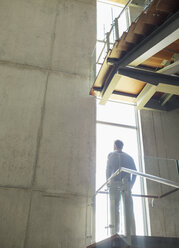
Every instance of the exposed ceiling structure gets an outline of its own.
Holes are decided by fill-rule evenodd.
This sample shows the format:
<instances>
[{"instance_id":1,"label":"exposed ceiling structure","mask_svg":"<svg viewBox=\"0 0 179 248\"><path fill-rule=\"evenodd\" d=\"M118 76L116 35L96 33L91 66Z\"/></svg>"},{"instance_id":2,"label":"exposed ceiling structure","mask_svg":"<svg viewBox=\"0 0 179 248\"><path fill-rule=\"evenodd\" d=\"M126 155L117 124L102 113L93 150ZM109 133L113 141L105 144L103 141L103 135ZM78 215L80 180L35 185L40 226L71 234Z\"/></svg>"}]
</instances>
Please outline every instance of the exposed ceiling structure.
<instances>
[{"instance_id":1,"label":"exposed ceiling structure","mask_svg":"<svg viewBox=\"0 0 179 248\"><path fill-rule=\"evenodd\" d=\"M121 100L136 103L138 109L143 109L171 110L179 108L179 22L179 0L154 0L147 10L143 11L137 20L131 24L127 32L124 32L120 40L116 41L112 49L109 50L94 83L90 92L91 95L101 97L101 104L105 104L108 99Z\"/></svg>"}]
</instances>

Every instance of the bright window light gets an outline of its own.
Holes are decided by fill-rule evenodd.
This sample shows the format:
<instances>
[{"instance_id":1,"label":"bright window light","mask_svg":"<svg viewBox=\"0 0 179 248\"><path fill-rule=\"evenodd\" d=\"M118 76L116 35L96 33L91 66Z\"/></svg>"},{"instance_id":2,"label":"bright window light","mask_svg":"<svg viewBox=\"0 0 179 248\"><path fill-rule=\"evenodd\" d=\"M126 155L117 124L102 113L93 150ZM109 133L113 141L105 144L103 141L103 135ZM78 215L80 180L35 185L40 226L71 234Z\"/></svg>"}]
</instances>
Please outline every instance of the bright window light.
<instances>
[{"instance_id":1,"label":"bright window light","mask_svg":"<svg viewBox=\"0 0 179 248\"><path fill-rule=\"evenodd\" d=\"M122 140L124 143L124 147L123 151L127 153L132 156L135 162L137 170L139 170L139 157L138 150L137 133L138 131L136 126L135 117L135 111L134 106L112 102L107 102L109 103L102 108L98 103L97 106L98 119L97 124L97 157L96 180L96 188L98 189L106 180L106 169L107 157L109 153L113 151L113 145L115 140L118 139ZM107 194L98 194L96 201L96 240L98 241L103 239L109 236L109 230L107 227L109 224L109 209L107 199ZM136 221L136 235L144 235L144 230L142 204L141 198L133 197L135 219ZM140 179L137 177L133 190L133 193L137 194L141 194ZM114 122L119 124L119 126L114 126L111 124L101 123L107 120L111 123ZM124 124L129 125L125 120L129 120L129 123L133 125L133 127L126 126L120 126L120 124ZM121 117L117 118L118 115L121 115ZM110 111L110 119L108 115ZM130 123L130 116L132 120ZM121 113L125 113L124 115Z\"/></svg>"},{"instance_id":2,"label":"bright window light","mask_svg":"<svg viewBox=\"0 0 179 248\"><path fill-rule=\"evenodd\" d=\"M135 116L135 110L134 112L135 105L123 104L120 105L123 107L119 108L119 103L114 101L112 105L111 102L108 102L104 105L98 105L97 110L97 120L103 121L106 122L110 122L118 124L120 124L118 123L126 125L134 126L136 125ZM99 101L96 102L99 103Z\"/></svg>"}]
</instances>

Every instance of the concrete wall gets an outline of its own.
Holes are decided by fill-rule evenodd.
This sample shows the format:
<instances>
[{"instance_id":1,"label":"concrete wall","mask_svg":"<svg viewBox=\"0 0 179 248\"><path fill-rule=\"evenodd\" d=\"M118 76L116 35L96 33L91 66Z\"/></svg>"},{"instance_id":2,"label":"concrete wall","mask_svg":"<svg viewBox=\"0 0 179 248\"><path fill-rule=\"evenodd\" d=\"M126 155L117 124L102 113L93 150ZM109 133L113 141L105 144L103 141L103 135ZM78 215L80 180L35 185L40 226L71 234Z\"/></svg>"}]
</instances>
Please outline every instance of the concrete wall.
<instances>
[{"instance_id":1,"label":"concrete wall","mask_svg":"<svg viewBox=\"0 0 179 248\"><path fill-rule=\"evenodd\" d=\"M142 110L141 113L141 120L143 137L145 161L146 172L154 175L178 182L179 182L179 176L176 167L175 159L179 159L179 111L165 112L146 111ZM165 198L155 200L152 208L152 202L153 201L149 200L149 210L151 226L151 234L154 236L162 236L179 237L179 190L171 195L165 197ZM151 181L147 181L147 188L148 194L155 195L161 195L175 188L156 183Z\"/></svg>"},{"instance_id":2,"label":"concrete wall","mask_svg":"<svg viewBox=\"0 0 179 248\"><path fill-rule=\"evenodd\" d=\"M90 197L93 193L95 188L95 99L89 96L89 88L91 84L89 80L90 56L95 45L96 25L96 4L94 0L0 0L0 155L0 247L9 248L47 248L59 248L63 247L80 248L85 247L89 241L85 237L91 234L87 222L89 209L88 204Z\"/></svg>"}]
</instances>

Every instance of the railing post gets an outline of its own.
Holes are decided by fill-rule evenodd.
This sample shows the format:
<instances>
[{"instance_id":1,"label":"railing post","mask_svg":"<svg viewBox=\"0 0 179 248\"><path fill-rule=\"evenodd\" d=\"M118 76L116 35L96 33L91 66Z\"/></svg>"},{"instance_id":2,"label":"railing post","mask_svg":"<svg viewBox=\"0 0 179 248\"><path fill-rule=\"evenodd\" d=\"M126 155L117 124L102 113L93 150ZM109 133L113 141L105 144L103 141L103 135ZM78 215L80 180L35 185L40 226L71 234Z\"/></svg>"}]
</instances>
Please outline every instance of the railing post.
<instances>
[{"instance_id":1,"label":"railing post","mask_svg":"<svg viewBox=\"0 0 179 248\"><path fill-rule=\"evenodd\" d=\"M110 41L109 37L110 33L108 31L106 34L106 39L107 49L107 53L109 51L110 47Z\"/></svg>"},{"instance_id":2,"label":"railing post","mask_svg":"<svg viewBox=\"0 0 179 248\"><path fill-rule=\"evenodd\" d=\"M95 242L95 221L96 215L95 217L96 213L96 196L93 196L92 200L92 204L91 208L92 212L91 219L91 240L92 242L91 243Z\"/></svg>"},{"instance_id":3,"label":"railing post","mask_svg":"<svg viewBox=\"0 0 179 248\"><path fill-rule=\"evenodd\" d=\"M107 227L109 227L109 214L108 216L109 212L108 205L108 200L109 194L106 194L107 198L106 197L107 201L107 209L106 207L107 211L106 209L107 213L107 217L106 215L107 219ZM107 228L107 237L109 234L109 228Z\"/></svg>"},{"instance_id":4,"label":"railing post","mask_svg":"<svg viewBox=\"0 0 179 248\"><path fill-rule=\"evenodd\" d=\"M123 178L122 189L122 198L123 202L124 218L124 230L126 238L126 242L130 247L131 243L131 216L132 218L131 208L130 204L131 204L129 199L130 197L130 185L127 179L128 178Z\"/></svg>"},{"instance_id":5,"label":"railing post","mask_svg":"<svg viewBox=\"0 0 179 248\"><path fill-rule=\"evenodd\" d=\"M126 8L125 13L126 19L127 29L130 27L131 23L130 17L129 14L129 8Z\"/></svg>"},{"instance_id":6,"label":"railing post","mask_svg":"<svg viewBox=\"0 0 179 248\"><path fill-rule=\"evenodd\" d=\"M118 18L115 18L114 22L115 26L115 36L116 40L119 40L119 31Z\"/></svg>"}]
</instances>

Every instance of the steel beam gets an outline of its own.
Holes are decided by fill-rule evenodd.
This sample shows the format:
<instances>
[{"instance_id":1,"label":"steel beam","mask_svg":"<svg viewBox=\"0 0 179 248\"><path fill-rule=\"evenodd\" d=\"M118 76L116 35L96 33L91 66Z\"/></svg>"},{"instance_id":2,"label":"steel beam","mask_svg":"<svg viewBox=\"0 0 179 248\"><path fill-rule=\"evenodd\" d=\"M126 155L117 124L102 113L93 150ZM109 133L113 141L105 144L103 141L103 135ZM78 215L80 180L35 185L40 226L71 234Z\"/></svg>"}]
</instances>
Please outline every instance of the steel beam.
<instances>
[{"instance_id":1,"label":"steel beam","mask_svg":"<svg viewBox=\"0 0 179 248\"><path fill-rule=\"evenodd\" d=\"M160 84L157 86L155 86L147 84L141 92L137 98L137 109L139 110L143 108L148 109L148 108L152 109L161 110L171 110L176 108L174 107L178 107L178 100L176 104L172 103L170 104L169 105L167 101L170 99L172 99L172 95L174 94L179 95L179 86L172 86L161 84ZM161 103L160 101L154 100L152 102L152 97L157 91L160 92L166 93L167 94L167 98ZM165 106L166 104L166 108Z\"/></svg>"},{"instance_id":2,"label":"steel beam","mask_svg":"<svg viewBox=\"0 0 179 248\"><path fill-rule=\"evenodd\" d=\"M176 96L172 96L172 97L169 102L168 101L165 105L161 105L160 101L155 99L150 99L145 106L145 109L150 109L150 110L152 109L160 111L169 111L174 110L179 108L179 100Z\"/></svg>"},{"instance_id":3,"label":"steel beam","mask_svg":"<svg viewBox=\"0 0 179 248\"><path fill-rule=\"evenodd\" d=\"M130 51L121 59L119 59L119 66L124 66L128 65L132 66L136 66L140 64L160 51L175 41L179 38L179 11L178 11L171 17L162 24L149 35L141 42Z\"/></svg>"},{"instance_id":4,"label":"steel beam","mask_svg":"<svg viewBox=\"0 0 179 248\"><path fill-rule=\"evenodd\" d=\"M160 73L150 72L150 71L133 68L127 67L119 67L118 69L118 73L121 75L136 79L156 86L160 83L164 84L168 86L179 86L179 78L178 76L162 74Z\"/></svg>"},{"instance_id":5,"label":"steel beam","mask_svg":"<svg viewBox=\"0 0 179 248\"><path fill-rule=\"evenodd\" d=\"M163 106L171 99L172 95L172 94L165 93L160 100L161 102L162 100L161 105L162 106Z\"/></svg>"},{"instance_id":6,"label":"steel beam","mask_svg":"<svg viewBox=\"0 0 179 248\"><path fill-rule=\"evenodd\" d=\"M143 90L142 90L137 98L137 109L142 109L145 105L155 93L157 90L164 90L164 89L160 88L160 89L158 87L158 89L153 86L149 85L149 86L146 85ZM178 72L179 70L179 60L157 71L156 73L169 74L173 74ZM167 90L165 86L165 94L166 93L172 95L172 93L170 92L168 92L169 91L175 92L176 95L175 89L176 90L178 91L178 88L169 87L168 90L168 91ZM151 89L148 92L148 94L146 90L149 88ZM170 98L166 99L169 100L169 99ZM164 105L166 103L165 101ZM160 87L160 85L158 86ZM151 93L152 91L152 95ZM144 96L145 94L145 98ZM163 104L162 106L164 106Z\"/></svg>"},{"instance_id":7,"label":"steel beam","mask_svg":"<svg viewBox=\"0 0 179 248\"><path fill-rule=\"evenodd\" d=\"M107 101L113 92L117 85L121 77L121 75L117 74L113 76L110 80L111 80L109 86L108 85L108 90L103 93L102 94L102 98L100 102L99 103L99 104L104 105Z\"/></svg>"},{"instance_id":8,"label":"steel beam","mask_svg":"<svg viewBox=\"0 0 179 248\"><path fill-rule=\"evenodd\" d=\"M152 85L148 85L148 83L141 92L137 98L137 106L136 106L138 110L142 109L145 105L151 98L151 97L155 94L156 90L157 87Z\"/></svg>"},{"instance_id":9,"label":"steel beam","mask_svg":"<svg viewBox=\"0 0 179 248\"><path fill-rule=\"evenodd\" d=\"M161 85L160 83L157 87L157 91L165 93L174 94L179 95L179 86L167 85L161 83Z\"/></svg>"},{"instance_id":10,"label":"steel beam","mask_svg":"<svg viewBox=\"0 0 179 248\"><path fill-rule=\"evenodd\" d=\"M168 111L167 107L166 106L162 106L158 100L154 99L151 98L145 105L145 109L151 110L152 108L152 110L163 111Z\"/></svg>"},{"instance_id":11,"label":"steel beam","mask_svg":"<svg viewBox=\"0 0 179 248\"><path fill-rule=\"evenodd\" d=\"M157 90L163 92L173 94L171 93L179 94L179 78L178 76L174 76L158 73L148 71L134 68L126 67L119 67L118 69L118 73L122 75L137 79L148 83L152 85L146 85L144 89L140 95L137 102L137 108L140 109L144 107L145 105L155 93ZM120 76L117 75L119 74L115 74L110 85L111 87L115 82L115 87L120 80ZM114 64L116 60L112 60ZM112 94L112 92L109 93Z\"/></svg>"},{"instance_id":12,"label":"steel beam","mask_svg":"<svg viewBox=\"0 0 179 248\"><path fill-rule=\"evenodd\" d=\"M140 64L170 44L178 39L179 35L179 11L176 13L161 25L148 36L141 42L137 45L130 51L121 59L118 59L118 67L117 66L115 66L106 83L103 88L102 93L102 101L104 105L108 99L115 88L115 84L112 86L110 86L111 81L120 66L125 66L129 65L132 66L136 66Z\"/></svg>"},{"instance_id":13,"label":"steel beam","mask_svg":"<svg viewBox=\"0 0 179 248\"><path fill-rule=\"evenodd\" d=\"M163 74L174 74L178 72L179 72L179 60L177 60L177 61L163 68L156 72L159 72Z\"/></svg>"},{"instance_id":14,"label":"steel beam","mask_svg":"<svg viewBox=\"0 0 179 248\"><path fill-rule=\"evenodd\" d=\"M159 71L160 73L167 74L174 74L178 72L179 72L179 58L178 60L171 64L165 67ZM173 94L169 93L165 93L165 95L161 104L163 106L172 98ZM174 92L175 95L178 92Z\"/></svg>"}]
</instances>

